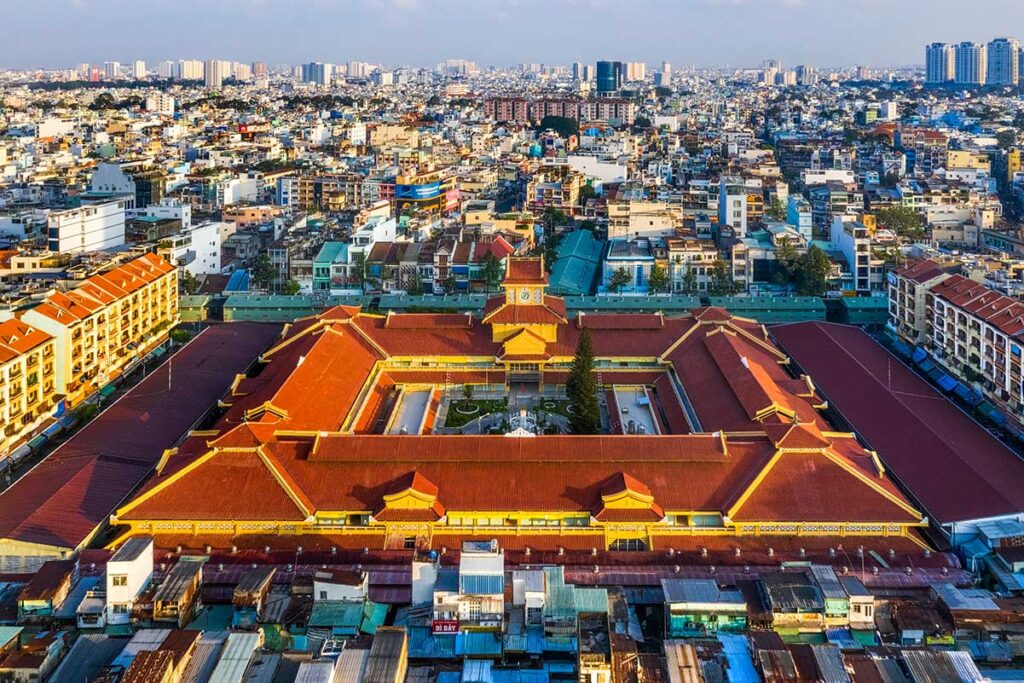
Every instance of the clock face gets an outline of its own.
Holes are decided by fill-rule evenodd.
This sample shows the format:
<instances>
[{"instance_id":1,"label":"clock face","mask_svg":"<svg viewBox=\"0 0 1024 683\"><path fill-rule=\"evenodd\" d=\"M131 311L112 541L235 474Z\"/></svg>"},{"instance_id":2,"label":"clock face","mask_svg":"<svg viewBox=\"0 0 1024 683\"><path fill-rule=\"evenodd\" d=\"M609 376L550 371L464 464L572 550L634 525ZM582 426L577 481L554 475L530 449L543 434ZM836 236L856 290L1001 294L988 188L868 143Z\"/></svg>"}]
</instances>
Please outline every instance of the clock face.
<instances>
[{"instance_id":1,"label":"clock face","mask_svg":"<svg viewBox=\"0 0 1024 683\"><path fill-rule=\"evenodd\" d=\"M520 297L521 301L525 302L529 302L531 298L531 295L529 290L525 288L521 290Z\"/></svg>"}]
</instances>

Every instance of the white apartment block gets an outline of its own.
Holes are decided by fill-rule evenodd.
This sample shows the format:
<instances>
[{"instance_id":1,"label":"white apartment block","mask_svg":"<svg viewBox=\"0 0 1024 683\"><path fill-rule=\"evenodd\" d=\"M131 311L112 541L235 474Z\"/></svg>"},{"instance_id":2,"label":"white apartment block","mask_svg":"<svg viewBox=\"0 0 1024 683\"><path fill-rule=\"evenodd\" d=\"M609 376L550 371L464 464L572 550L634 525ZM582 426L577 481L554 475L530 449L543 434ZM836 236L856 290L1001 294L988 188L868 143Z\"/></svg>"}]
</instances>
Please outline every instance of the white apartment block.
<instances>
[{"instance_id":1,"label":"white apartment block","mask_svg":"<svg viewBox=\"0 0 1024 683\"><path fill-rule=\"evenodd\" d=\"M76 208L52 212L47 216L48 247L50 251L64 253L82 253L113 248L125 244L125 219L126 201L122 199L112 201L90 204Z\"/></svg>"},{"instance_id":2,"label":"white apartment block","mask_svg":"<svg viewBox=\"0 0 1024 683\"><path fill-rule=\"evenodd\" d=\"M1024 412L1024 397L1022 391L1021 357L1024 346L1024 304L960 275L953 275L932 287L928 294L927 308L930 312L931 342L934 357L966 383L981 387L983 394L1020 415Z\"/></svg>"},{"instance_id":3,"label":"white apartment block","mask_svg":"<svg viewBox=\"0 0 1024 683\"><path fill-rule=\"evenodd\" d=\"M931 321L927 309L927 296L931 288L952 275L952 268L943 266L931 260L923 260L889 272L888 283L889 325L898 335L912 345L926 343L930 338Z\"/></svg>"},{"instance_id":4,"label":"white apartment block","mask_svg":"<svg viewBox=\"0 0 1024 683\"><path fill-rule=\"evenodd\" d=\"M221 274L221 259L222 235L233 233L233 224L218 222L211 222L192 226L164 240L170 243L168 261L194 276Z\"/></svg>"}]
</instances>

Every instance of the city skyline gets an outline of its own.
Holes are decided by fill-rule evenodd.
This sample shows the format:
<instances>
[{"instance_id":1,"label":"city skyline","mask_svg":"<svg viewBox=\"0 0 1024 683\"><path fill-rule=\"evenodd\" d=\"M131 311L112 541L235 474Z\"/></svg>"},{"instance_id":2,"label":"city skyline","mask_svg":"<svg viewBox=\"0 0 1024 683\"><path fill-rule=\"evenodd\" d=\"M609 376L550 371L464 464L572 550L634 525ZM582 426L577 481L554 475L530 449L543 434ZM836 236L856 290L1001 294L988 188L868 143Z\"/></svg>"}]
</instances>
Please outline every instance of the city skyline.
<instances>
[{"instance_id":1,"label":"city skyline","mask_svg":"<svg viewBox=\"0 0 1024 683\"><path fill-rule=\"evenodd\" d=\"M951 0L861 0L854 2L791 0L640 0L627 6L608 0L570 0L554 3L526 0L467 2L463 0L298 0L285 6L275 0L229 0L215 5L189 0L173 5L119 0L9 0L9 39L0 57L0 68L65 68L80 62L138 59L151 63L166 59L211 58L281 63L365 61L428 66L451 57L468 58L483 66L504 66L525 62L563 64L607 58L654 63L667 59L680 67L755 67L765 58L779 58L787 66L805 63L824 67L921 65L921 45L937 41L987 40L1005 34L1009 25L1024 24L1024 4L1003 0L981 0L969 14ZM759 28L735 42L737 22ZM494 41L490 31L521 39ZM43 26L49 40L38 40ZM913 15L913 22L899 20Z\"/></svg>"}]
</instances>

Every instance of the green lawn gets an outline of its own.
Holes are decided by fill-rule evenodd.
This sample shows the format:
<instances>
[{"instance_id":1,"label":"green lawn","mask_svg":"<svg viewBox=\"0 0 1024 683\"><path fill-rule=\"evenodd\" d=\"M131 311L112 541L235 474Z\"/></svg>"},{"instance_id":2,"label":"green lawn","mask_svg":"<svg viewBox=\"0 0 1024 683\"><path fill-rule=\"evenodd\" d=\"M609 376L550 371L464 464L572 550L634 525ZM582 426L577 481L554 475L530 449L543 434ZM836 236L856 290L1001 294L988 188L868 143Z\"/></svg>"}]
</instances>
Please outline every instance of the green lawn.
<instances>
[{"instance_id":1,"label":"green lawn","mask_svg":"<svg viewBox=\"0 0 1024 683\"><path fill-rule=\"evenodd\" d=\"M484 415L492 413L503 412L507 410L507 399L488 400L484 399L461 399L452 401L449 407L445 423L445 428L458 428ZM471 406L476 406L478 411L468 415L462 413L458 409L469 410Z\"/></svg>"}]
</instances>

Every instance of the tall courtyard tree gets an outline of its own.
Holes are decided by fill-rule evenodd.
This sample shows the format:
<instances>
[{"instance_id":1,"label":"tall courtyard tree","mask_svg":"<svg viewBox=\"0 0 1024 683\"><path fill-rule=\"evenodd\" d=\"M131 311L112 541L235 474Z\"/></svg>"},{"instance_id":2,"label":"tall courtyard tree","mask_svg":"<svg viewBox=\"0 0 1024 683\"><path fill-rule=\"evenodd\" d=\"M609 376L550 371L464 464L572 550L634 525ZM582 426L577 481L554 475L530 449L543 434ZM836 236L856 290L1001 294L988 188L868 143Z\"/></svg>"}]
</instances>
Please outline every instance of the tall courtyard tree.
<instances>
[{"instance_id":1,"label":"tall courtyard tree","mask_svg":"<svg viewBox=\"0 0 1024 683\"><path fill-rule=\"evenodd\" d=\"M581 333L572 365L567 380L566 389L570 407L569 426L572 434L600 434L600 411L597 394L598 389L594 372L594 359L591 339L588 331L585 327Z\"/></svg>"}]
</instances>

